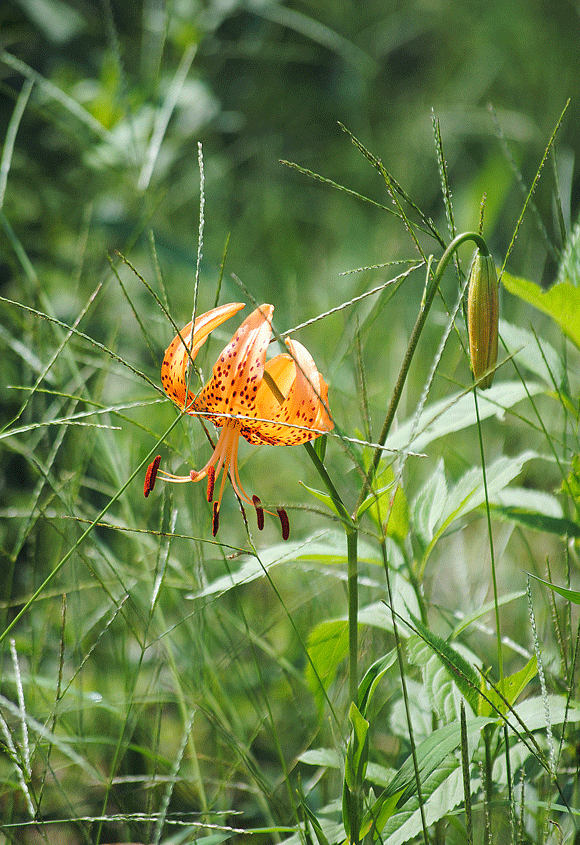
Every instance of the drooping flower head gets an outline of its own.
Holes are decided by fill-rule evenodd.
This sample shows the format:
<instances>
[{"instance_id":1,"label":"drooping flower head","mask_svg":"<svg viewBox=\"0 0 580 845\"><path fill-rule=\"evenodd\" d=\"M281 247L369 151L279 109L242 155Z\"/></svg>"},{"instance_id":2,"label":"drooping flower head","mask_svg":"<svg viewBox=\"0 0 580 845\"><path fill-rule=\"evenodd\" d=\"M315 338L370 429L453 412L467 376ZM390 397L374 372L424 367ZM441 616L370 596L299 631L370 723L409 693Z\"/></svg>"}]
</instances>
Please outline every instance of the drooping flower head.
<instances>
[{"instance_id":1,"label":"drooping flower head","mask_svg":"<svg viewBox=\"0 0 580 845\"><path fill-rule=\"evenodd\" d=\"M176 476L160 471L158 476L165 480L177 482L198 481L207 477L207 499L213 502L215 486L222 471L217 498L214 502L212 529L215 537L219 526L219 512L227 474L240 499L256 508L259 529L263 526L263 510L257 495L250 499L239 479L237 454L240 435L252 444L291 445L305 443L334 428L327 406L328 387L306 348L300 342L285 339L289 351L266 361L266 354L271 336L272 305L263 304L245 319L214 365L212 377L196 396L188 388L188 376L191 363L211 331L242 308L242 303L231 303L207 312L188 325L174 339L166 351L161 370L162 385L169 397L187 414L209 418L221 431L213 453L206 465L199 470L193 470L186 476ZM284 538L288 537L289 525L286 512L278 510ZM145 495L151 493L157 469L146 476Z\"/></svg>"}]
</instances>

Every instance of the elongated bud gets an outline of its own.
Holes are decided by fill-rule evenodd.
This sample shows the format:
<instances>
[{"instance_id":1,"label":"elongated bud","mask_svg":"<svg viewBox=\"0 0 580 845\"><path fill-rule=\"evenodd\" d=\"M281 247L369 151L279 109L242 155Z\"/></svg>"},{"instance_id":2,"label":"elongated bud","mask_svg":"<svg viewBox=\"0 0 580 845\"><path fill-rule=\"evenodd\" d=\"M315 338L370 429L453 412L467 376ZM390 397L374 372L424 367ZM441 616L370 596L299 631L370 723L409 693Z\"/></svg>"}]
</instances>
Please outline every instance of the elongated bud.
<instances>
[{"instance_id":1,"label":"elongated bud","mask_svg":"<svg viewBox=\"0 0 580 845\"><path fill-rule=\"evenodd\" d=\"M497 273L492 256L478 250L475 254L471 265L468 292L468 328L471 364L474 377L481 389L488 389L492 385L498 352L499 293Z\"/></svg>"}]
</instances>

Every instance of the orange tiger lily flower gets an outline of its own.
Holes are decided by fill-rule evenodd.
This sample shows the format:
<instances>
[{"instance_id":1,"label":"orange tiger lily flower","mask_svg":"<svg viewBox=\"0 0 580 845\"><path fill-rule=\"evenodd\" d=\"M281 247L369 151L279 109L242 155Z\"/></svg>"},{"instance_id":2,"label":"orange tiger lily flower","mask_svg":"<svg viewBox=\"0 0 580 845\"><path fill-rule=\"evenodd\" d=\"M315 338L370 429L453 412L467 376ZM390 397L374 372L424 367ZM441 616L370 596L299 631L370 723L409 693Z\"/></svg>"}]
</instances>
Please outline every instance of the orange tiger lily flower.
<instances>
[{"instance_id":1,"label":"orange tiger lily flower","mask_svg":"<svg viewBox=\"0 0 580 845\"><path fill-rule=\"evenodd\" d=\"M227 474L240 499L256 509L259 529L263 527L263 511L258 496L249 497L241 483L238 470L238 448L240 435L252 444L289 445L303 444L332 429L333 424L327 409L328 387L306 348L300 342L285 339L289 353L279 354L266 362L266 354L271 336L272 305L264 304L246 318L216 361L211 378L196 396L187 389L187 377L190 364L212 330L243 308L243 303L231 303L212 310L197 318L194 325L190 323L174 339L166 351L161 370L161 379L165 392L187 414L209 418L221 431L212 456L201 470L191 470L187 476L177 476L161 471L158 477L178 483L195 482L207 478L207 500L213 501L215 484L222 471L217 500L213 504L212 530L215 537L219 526L219 512ZM149 496L156 479L159 462L156 458L147 472L144 493ZM285 511L278 509L285 540L289 532L289 523Z\"/></svg>"}]
</instances>

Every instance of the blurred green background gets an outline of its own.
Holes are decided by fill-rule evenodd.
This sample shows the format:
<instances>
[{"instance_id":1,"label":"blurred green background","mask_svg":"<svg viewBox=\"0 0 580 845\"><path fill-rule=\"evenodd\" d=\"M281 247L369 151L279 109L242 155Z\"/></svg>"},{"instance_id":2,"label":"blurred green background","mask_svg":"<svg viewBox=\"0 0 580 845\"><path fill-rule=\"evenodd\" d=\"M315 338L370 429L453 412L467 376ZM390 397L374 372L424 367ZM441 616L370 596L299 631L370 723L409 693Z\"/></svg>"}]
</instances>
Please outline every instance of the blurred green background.
<instances>
[{"instance_id":1,"label":"blurred green background","mask_svg":"<svg viewBox=\"0 0 580 845\"><path fill-rule=\"evenodd\" d=\"M488 192L488 235L498 256L504 254L523 200L498 139L499 127L528 186L566 99L573 98L557 142L560 191L567 214L578 204L578 179L572 175L580 138L578 87L580 28L578 3L497 0L490 2L354 2L310 3L246 2L64 2L60 0L7 0L0 11L2 47L84 107L103 128L98 131L72 116L46 87L35 88L20 126L3 208L28 254L41 264L45 284L75 263L83 231L90 234L81 285L108 270L105 251L131 243L148 225L153 227L162 264L178 308L187 307L187 286L171 282L189 279L195 259L198 207L197 140L204 144L208 220L205 255L209 273L220 263L226 233L231 232L229 264L258 297L267 297L291 311L318 307L323 288L333 303L347 284L336 271L396 258L410 250L402 232L383 211L342 196L278 163L287 158L387 205L385 186L339 128L339 120L378 156L424 211L442 225L442 205L431 126L431 110L440 120L459 227L476 223L482 191ZM24 81L22 68L0 63L3 136ZM536 195L541 217L557 246L560 235L553 208L554 179L548 177ZM527 240L518 261L550 280L541 248ZM10 248L5 249L2 279L8 290L21 269ZM167 116L168 125L154 163L147 156L152 133ZM64 291L62 308L74 310L74 291ZM175 108L166 108L174 86Z\"/></svg>"}]
</instances>

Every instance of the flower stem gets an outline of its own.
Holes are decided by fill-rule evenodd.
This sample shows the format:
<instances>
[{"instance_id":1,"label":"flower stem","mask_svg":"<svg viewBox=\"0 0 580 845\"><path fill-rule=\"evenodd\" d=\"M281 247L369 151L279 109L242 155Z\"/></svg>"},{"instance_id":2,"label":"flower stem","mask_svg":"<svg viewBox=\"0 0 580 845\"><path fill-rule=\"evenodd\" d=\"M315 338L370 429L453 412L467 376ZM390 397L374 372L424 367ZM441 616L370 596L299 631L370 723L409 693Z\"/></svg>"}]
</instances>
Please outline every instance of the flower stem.
<instances>
[{"instance_id":1,"label":"flower stem","mask_svg":"<svg viewBox=\"0 0 580 845\"><path fill-rule=\"evenodd\" d=\"M378 441L378 445L374 453L372 462L362 486L354 513L355 516L368 493L381 458L384 446L390 431L416 348L443 275L451 258L461 244L469 240L473 240L483 255L489 255L486 243L481 235L475 232L466 232L455 237L446 248L426 289L425 295L414 327L409 342Z\"/></svg>"},{"instance_id":2,"label":"flower stem","mask_svg":"<svg viewBox=\"0 0 580 845\"><path fill-rule=\"evenodd\" d=\"M306 449L316 468L335 506L345 530L347 542L349 633L349 694L351 701L358 705L358 511L369 491L380 461L384 446L391 428L415 351L441 280L451 258L461 244L469 240L473 240L483 255L489 255L483 236L475 232L466 232L455 237L446 248L428 285L408 346L374 454L371 464L364 480L355 509L349 514L324 465L310 442L305 444Z\"/></svg>"},{"instance_id":3,"label":"flower stem","mask_svg":"<svg viewBox=\"0 0 580 845\"><path fill-rule=\"evenodd\" d=\"M358 530L354 527L346 531L348 563L348 608L349 630L349 698L358 708L358 555L357 551L358 541Z\"/></svg>"}]
</instances>

